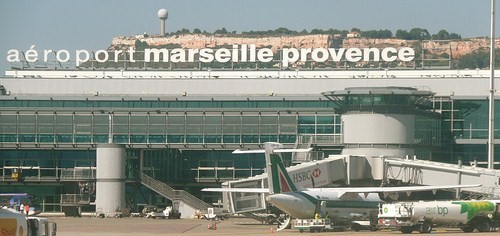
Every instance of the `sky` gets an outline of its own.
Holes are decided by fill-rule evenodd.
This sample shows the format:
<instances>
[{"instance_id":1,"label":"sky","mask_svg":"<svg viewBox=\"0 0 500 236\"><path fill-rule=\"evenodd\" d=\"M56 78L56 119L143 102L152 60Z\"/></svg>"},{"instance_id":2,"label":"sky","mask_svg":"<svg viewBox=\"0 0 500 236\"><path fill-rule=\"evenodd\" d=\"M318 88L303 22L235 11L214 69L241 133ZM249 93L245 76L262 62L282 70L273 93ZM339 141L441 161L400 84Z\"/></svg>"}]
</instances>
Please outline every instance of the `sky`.
<instances>
[{"instance_id":1,"label":"sky","mask_svg":"<svg viewBox=\"0 0 500 236\"><path fill-rule=\"evenodd\" d=\"M397 29L409 30L413 28L425 28L431 35L442 29L459 34L464 38L490 36L490 0L308 0L130 0L0 0L0 75L11 66L7 59L7 53L9 49L27 50L34 44L36 50L52 49L57 50L66 49L72 52L79 49L94 50L107 49L113 37L134 35L143 33L156 34L160 32L160 22L157 15L158 10L164 8L170 13L166 23L166 32L174 32L183 28L192 30L196 28L212 32L223 27L230 31L271 30L283 27L293 30L332 29L349 30L356 27L362 30L372 30L389 29L395 34ZM496 35L500 35L500 12L495 12L496 25ZM499 9L497 2L495 11Z\"/></svg>"}]
</instances>

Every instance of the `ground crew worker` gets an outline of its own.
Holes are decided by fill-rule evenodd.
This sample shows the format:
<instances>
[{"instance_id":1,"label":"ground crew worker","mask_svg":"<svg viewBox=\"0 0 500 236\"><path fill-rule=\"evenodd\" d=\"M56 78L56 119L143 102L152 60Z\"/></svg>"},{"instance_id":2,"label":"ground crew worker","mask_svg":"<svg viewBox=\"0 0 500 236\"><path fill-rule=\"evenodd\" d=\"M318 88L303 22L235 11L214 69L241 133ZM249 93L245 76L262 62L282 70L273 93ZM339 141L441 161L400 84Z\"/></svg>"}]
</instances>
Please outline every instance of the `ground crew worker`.
<instances>
[{"instance_id":1,"label":"ground crew worker","mask_svg":"<svg viewBox=\"0 0 500 236\"><path fill-rule=\"evenodd\" d=\"M24 209L26 213L27 216L29 213L29 206L27 203L24 207Z\"/></svg>"}]
</instances>

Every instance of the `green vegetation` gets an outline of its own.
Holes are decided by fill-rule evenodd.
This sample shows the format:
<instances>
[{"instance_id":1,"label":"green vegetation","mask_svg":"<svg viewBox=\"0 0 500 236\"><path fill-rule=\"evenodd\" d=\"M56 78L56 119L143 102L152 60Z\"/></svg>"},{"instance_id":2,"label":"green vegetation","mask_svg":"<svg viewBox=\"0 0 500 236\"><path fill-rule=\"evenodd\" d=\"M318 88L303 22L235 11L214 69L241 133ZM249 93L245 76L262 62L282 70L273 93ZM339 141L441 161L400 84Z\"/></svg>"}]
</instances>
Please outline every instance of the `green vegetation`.
<instances>
[{"instance_id":1,"label":"green vegetation","mask_svg":"<svg viewBox=\"0 0 500 236\"><path fill-rule=\"evenodd\" d=\"M455 33L449 33L445 30L441 30L436 34L432 35L432 39L435 40L446 40L461 39L461 36Z\"/></svg>"},{"instance_id":2,"label":"green vegetation","mask_svg":"<svg viewBox=\"0 0 500 236\"><path fill-rule=\"evenodd\" d=\"M461 39L461 35L454 33L450 33L445 30L441 30L435 34L430 34L427 29L418 28L414 28L409 31L403 30L397 30L395 36L391 31L386 29L374 30L369 30L363 31L357 28L352 28L350 31L346 30L340 30L331 28L326 30L322 29L313 29L309 31L305 29L300 31L291 30L287 28L281 27L274 30L264 30L256 31L252 30L248 31L244 31L239 34L235 31L230 31L224 27L216 30L212 33L195 28L192 32L188 29L184 28L173 33L168 34L171 35L192 34L204 34L208 35L217 34L223 34L228 36L233 35L263 36L273 36L288 35L292 36L299 35L308 35L325 34L345 38L349 32L356 32L360 33L360 36L364 38L393 38L409 40L448 40Z\"/></svg>"},{"instance_id":3,"label":"green vegetation","mask_svg":"<svg viewBox=\"0 0 500 236\"><path fill-rule=\"evenodd\" d=\"M489 50L480 50L465 55L461 57L458 61L455 68L462 69L468 68L471 69L481 68L481 69L489 67L490 60L489 51ZM496 68L500 68L500 52L497 50L495 53L495 62Z\"/></svg>"},{"instance_id":4,"label":"green vegetation","mask_svg":"<svg viewBox=\"0 0 500 236\"><path fill-rule=\"evenodd\" d=\"M389 30L371 30L367 31L361 31L361 37L366 38L375 38L379 39L386 38L392 38L392 32Z\"/></svg>"},{"instance_id":5,"label":"green vegetation","mask_svg":"<svg viewBox=\"0 0 500 236\"><path fill-rule=\"evenodd\" d=\"M148 47L148 46L147 42L143 41L141 41L137 39L135 42L135 49L138 51L144 51L146 47L147 49Z\"/></svg>"}]
</instances>

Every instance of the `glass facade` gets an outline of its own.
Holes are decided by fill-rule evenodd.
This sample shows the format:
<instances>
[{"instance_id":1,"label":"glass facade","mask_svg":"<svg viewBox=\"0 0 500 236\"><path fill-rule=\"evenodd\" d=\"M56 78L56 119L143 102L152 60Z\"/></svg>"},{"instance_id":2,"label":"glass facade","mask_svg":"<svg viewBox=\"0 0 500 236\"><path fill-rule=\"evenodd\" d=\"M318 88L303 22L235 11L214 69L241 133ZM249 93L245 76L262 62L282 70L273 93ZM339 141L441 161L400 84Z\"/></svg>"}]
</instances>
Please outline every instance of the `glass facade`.
<instances>
[{"instance_id":1,"label":"glass facade","mask_svg":"<svg viewBox=\"0 0 500 236\"><path fill-rule=\"evenodd\" d=\"M89 103L69 101L0 101L3 106L0 116L0 142L19 144L52 144L57 146L64 144L92 145L108 142L110 133L114 143L123 144L258 144L271 141L293 144L299 134L340 134L340 120L334 112L335 105L331 102L319 101L222 101L206 102L202 101L178 102L122 102L124 103L103 101ZM104 105L117 105L103 109L99 108ZM233 108L239 104L238 110ZM162 104L166 107L156 107Z\"/></svg>"},{"instance_id":2,"label":"glass facade","mask_svg":"<svg viewBox=\"0 0 500 236\"><path fill-rule=\"evenodd\" d=\"M1 160L0 165L1 180L5 183L12 182L11 176L14 169L22 169L22 179L27 185L11 185L4 191L26 192L32 182L42 182L52 185L49 191L37 190L35 194L41 198L46 206L53 206L49 210L59 211L60 193L78 193L77 185L95 179L96 144L108 143L111 134L112 142L126 145L127 153L126 174L128 181L136 181L140 170L151 177L168 183L176 188L196 192L203 186L261 174L264 170L264 159L252 156L241 157L230 154L234 149L249 146L256 147L267 141L280 142L293 147L302 135L307 136L315 135L334 136L333 140L341 140L341 125L340 116L334 112L336 105L329 101L313 100L292 100L276 99L255 101L247 99L220 101L160 101L156 100L148 101L100 100L96 101L64 100L27 100L4 98L0 102L0 142L3 147L0 151ZM140 192L149 190L132 190L133 186L142 188L138 185L127 185L127 198L140 198ZM142 157L141 163L138 157Z\"/></svg>"},{"instance_id":3,"label":"glass facade","mask_svg":"<svg viewBox=\"0 0 500 236\"><path fill-rule=\"evenodd\" d=\"M487 143L488 135L488 109L489 104L486 99L458 98L441 97L435 97L432 101L433 109L437 112L441 113L442 117L442 148L433 155L439 160L446 162L456 163L460 160L464 161L464 165L474 161L484 162L487 161L488 151ZM498 119L495 120L495 139L500 138L500 123ZM497 100L495 104L495 117L500 117L500 105ZM500 160L500 154L495 151L495 160Z\"/></svg>"},{"instance_id":4,"label":"glass facade","mask_svg":"<svg viewBox=\"0 0 500 236\"><path fill-rule=\"evenodd\" d=\"M270 99L254 100L243 98L232 100L209 100L205 99L185 101L133 100L120 99L116 100L24 100L3 97L0 101L0 170L2 183L12 181L10 177L15 168L22 168L24 180L28 182L44 182L48 188L29 188L36 192L49 210L59 211L59 194L77 192L76 187L63 181L84 182L95 177L95 148L97 144L107 143L111 137L113 142L127 146L127 178L133 181L141 168L145 174L168 183L174 187L196 193L203 186L256 175L262 173L265 164L263 159L250 155L244 157L232 155L231 151L237 148L256 147L267 141L278 142L292 146L312 137L341 142L343 129L337 102L326 100L300 100ZM419 158L456 163L457 160L469 161L486 159L487 145L468 141L486 140L487 136L488 104L486 100L462 99L452 99L448 97L433 97L428 109L441 114L418 113L416 117L415 152ZM377 104L394 105L390 112L408 112L401 105L414 103L410 96L402 98L386 96L359 96L350 98L348 105L362 110ZM1 186L6 191L26 191L28 185ZM81 179L66 179L62 177L79 174ZM500 123L495 134L500 138ZM496 110L500 116L500 103ZM127 193L134 194L133 190L127 189Z\"/></svg>"}]
</instances>

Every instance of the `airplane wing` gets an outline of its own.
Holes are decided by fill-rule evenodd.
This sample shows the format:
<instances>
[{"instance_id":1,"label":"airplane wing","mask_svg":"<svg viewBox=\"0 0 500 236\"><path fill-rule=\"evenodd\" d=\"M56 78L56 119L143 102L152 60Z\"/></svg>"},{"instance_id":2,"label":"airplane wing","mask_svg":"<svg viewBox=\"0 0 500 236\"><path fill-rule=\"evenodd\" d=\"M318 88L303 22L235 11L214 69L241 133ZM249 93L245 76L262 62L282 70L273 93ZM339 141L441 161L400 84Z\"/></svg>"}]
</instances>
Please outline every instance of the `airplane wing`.
<instances>
[{"instance_id":1,"label":"airplane wing","mask_svg":"<svg viewBox=\"0 0 500 236\"><path fill-rule=\"evenodd\" d=\"M269 193L269 189L265 188L205 188L200 191L211 192L225 192L244 193Z\"/></svg>"},{"instance_id":2,"label":"airplane wing","mask_svg":"<svg viewBox=\"0 0 500 236\"><path fill-rule=\"evenodd\" d=\"M338 192L338 196L340 199L343 195L351 193L366 193L364 194L373 193L381 193L385 194L394 193L405 193L408 195L413 192L429 191L433 191L434 193L438 190L450 189L463 188L469 188L480 187L482 184L475 184L473 185L449 185L427 186L412 186L390 187L363 187L341 188L308 188L307 191L333 191ZM269 189L265 188L205 188L200 191L211 192L226 192L249 193L269 193Z\"/></svg>"},{"instance_id":3,"label":"airplane wing","mask_svg":"<svg viewBox=\"0 0 500 236\"><path fill-rule=\"evenodd\" d=\"M474 184L472 185L448 185L426 186L412 186L390 187L363 187L341 188L325 188L307 189L313 191L334 191L338 192L338 197L340 198L344 195L350 193L365 193L366 196L369 193L382 193L386 195L390 193L405 193L409 196L412 192L431 191L434 193L438 190L450 189L463 188L469 188L480 187L482 184Z\"/></svg>"},{"instance_id":4,"label":"airplane wing","mask_svg":"<svg viewBox=\"0 0 500 236\"><path fill-rule=\"evenodd\" d=\"M265 150L261 149L257 150L244 150L238 149L234 151L233 150L232 154L245 154L260 153L265 153Z\"/></svg>"}]
</instances>

